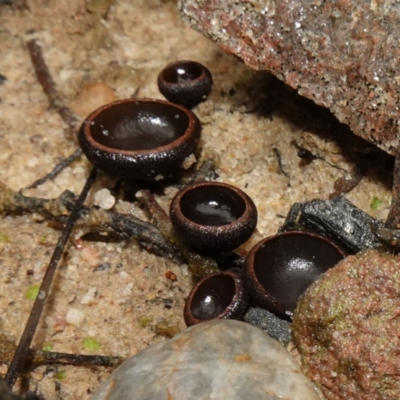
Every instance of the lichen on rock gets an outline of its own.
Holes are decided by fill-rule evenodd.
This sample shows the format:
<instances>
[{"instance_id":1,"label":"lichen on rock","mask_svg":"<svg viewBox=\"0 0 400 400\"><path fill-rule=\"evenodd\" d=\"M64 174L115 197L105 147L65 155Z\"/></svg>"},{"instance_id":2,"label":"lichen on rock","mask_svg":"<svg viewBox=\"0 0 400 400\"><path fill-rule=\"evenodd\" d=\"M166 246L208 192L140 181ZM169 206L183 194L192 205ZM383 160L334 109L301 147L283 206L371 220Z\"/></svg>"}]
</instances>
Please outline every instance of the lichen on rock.
<instances>
[{"instance_id":1,"label":"lichen on rock","mask_svg":"<svg viewBox=\"0 0 400 400\"><path fill-rule=\"evenodd\" d=\"M398 350L399 345L400 313L400 257L386 254L371 250L367 250L346 258L335 267L326 272L319 280L309 287L300 301L294 314L292 326L294 343L301 355L303 369L311 380L320 388L327 399L344 400L398 400L400 392L400 358Z\"/></svg>"}]
</instances>

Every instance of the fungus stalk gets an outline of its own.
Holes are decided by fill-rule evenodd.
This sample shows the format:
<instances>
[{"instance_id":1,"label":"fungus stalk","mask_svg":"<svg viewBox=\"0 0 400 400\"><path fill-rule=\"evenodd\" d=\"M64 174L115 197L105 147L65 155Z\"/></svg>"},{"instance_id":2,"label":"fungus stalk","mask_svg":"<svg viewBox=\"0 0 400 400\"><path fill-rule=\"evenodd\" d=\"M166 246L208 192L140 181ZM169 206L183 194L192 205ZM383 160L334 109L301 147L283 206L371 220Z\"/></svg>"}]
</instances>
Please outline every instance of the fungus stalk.
<instances>
[{"instance_id":1,"label":"fungus stalk","mask_svg":"<svg viewBox=\"0 0 400 400\"><path fill-rule=\"evenodd\" d=\"M188 264L188 268L194 278L198 279L204 276L219 271L217 263L213 258L205 257L191 251L187 246L176 234L168 216L157 202L152 194L149 190L140 190L141 195L138 199L152 217L163 235L166 239L177 246Z\"/></svg>"}]
</instances>

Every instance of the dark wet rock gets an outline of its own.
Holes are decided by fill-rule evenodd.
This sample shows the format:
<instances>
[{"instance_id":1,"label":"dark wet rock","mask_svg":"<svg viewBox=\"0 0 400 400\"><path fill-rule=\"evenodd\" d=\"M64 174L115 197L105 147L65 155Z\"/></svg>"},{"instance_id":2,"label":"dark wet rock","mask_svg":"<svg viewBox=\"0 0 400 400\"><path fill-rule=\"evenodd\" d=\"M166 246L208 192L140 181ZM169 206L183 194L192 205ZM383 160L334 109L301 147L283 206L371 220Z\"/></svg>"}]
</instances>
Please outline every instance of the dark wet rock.
<instances>
[{"instance_id":1,"label":"dark wet rock","mask_svg":"<svg viewBox=\"0 0 400 400\"><path fill-rule=\"evenodd\" d=\"M379 248L383 246L374 233L372 229L378 230L384 228L384 223L373 218L365 212L358 208L344 197L338 197L331 200L314 200L303 203L295 203L291 208L282 227L280 228L280 232L285 232L293 230L306 230L329 236L339 244L352 253L372 248Z\"/></svg>"},{"instance_id":2,"label":"dark wet rock","mask_svg":"<svg viewBox=\"0 0 400 400\"><path fill-rule=\"evenodd\" d=\"M293 342L300 353L303 369L322 391L327 399L344 400L398 400L400 396L400 357L399 353L400 309L400 257L368 250L346 258L335 267L329 270L317 281L308 288L299 303L293 317L292 327L293 333Z\"/></svg>"},{"instance_id":3,"label":"dark wet rock","mask_svg":"<svg viewBox=\"0 0 400 400\"><path fill-rule=\"evenodd\" d=\"M198 324L177 335L173 339L150 346L127 360L113 372L109 379L100 387L90 400L126 400L130 399L141 400L147 399L158 400L174 399L181 400L211 399L216 400L241 400L245 399L260 400L316 400L320 399L312 385L301 372L297 363L282 345L259 329L243 322L228 320L217 320L210 322Z\"/></svg>"},{"instance_id":4,"label":"dark wet rock","mask_svg":"<svg viewBox=\"0 0 400 400\"><path fill-rule=\"evenodd\" d=\"M253 307L251 307L243 318L248 323L254 326L257 326L284 345L288 345L291 340L291 333L290 322L286 320L280 318L274 314L265 309Z\"/></svg>"},{"instance_id":5,"label":"dark wet rock","mask_svg":"<svg viewBox=\"0 0 400 400\"><path fill-rule=\"evenodd\" d=\"M398 44L400 40L400 3L393 1L351 1L291 0L287 1L275 0L179 0L183 20L215 42L226 51L231 52L243 59L246 64L258 70L268 70L295 89L302 95L330 109L340 121L349 125L354 133L375 144L390 154L394 154L399 142L398 136L400 121L400 48Z\"/></svg>"}]
</instances>

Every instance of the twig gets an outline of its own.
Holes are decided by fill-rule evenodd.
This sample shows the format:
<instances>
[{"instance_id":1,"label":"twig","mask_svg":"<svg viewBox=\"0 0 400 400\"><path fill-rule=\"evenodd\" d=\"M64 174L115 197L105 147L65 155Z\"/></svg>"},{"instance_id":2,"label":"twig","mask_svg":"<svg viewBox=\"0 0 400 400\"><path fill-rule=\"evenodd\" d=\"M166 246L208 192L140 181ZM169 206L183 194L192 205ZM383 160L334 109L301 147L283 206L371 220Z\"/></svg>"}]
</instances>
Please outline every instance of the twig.
<instances>
[{"instance_id":1,"label":"twig","mask_svg":"<svg viewBox=\"0 0 400 400\"><path fill-rule=\"evenodd\" d=\"M371 231L382 244L393 252L397 254L400 248L400 230L398 229L383 227L381 227L371 223L370 228Z\"/></svg>"},{"instance_id":2,"label":"twig","mask_svg":"<svg viewBox=\"0 0 400 400\"><path fill-rule=\"evenodd\" d=\"M53 179L61 172L73 162L82 155L82 149L78 148L73 154L68 157L64 159L55 166L52 171L43 177L35 181L29 186L28 185L28 189L32 189L37 187L41 185L47 181Z\"/></svg>"},{"instance_id":3,"label":"twig","mask_svg":"<svg viewBox=\"0 0 400 400\"><path fill-rule=\"evenodd\" d=\"M37 78L49 100L50 104L58 113L62 119L67 125L69 129L69 139L76 140L75 132L77 131L79 121L77 117L64 103L61 96L57 90L48 68L44 60L41 47L39 45L36 40L31 40L27 42L27 46L37 77Z\"/></svg>"},{"instance_id":4,"label":"twig","mask_svg":"<svg viewBox=\"0 0 400 400\"><path fill-rule=\"evenodd\" d=\"M322 161L333 168L337 169L347 174L348 173L350 173L345 169L328 161L325 157L320 154L312 152L308 149L301 146L295 140L291 141L298 150L298 154L297 152L298 157L305 161L306 163L310 163L314 160L318 159Z\"/></svg>"},{"instance_id":5,"label":"twig","mask_svg":"<svg viewBox=\"0 0 400 400\"><path fill-rule=\"evenodd\" d=\"M115 234L120 238L127 240L132 238L137 240L152 250L157 254L170 259L181 264L185 262L177 253L172 245L166 241L158 229L150 223L141 220L131 215L124 215L107 211L99 208L83 206L80 212L80 218L74 226L80 228L88 232L99 232L112 235ZM70 212L74 209L75 197L73 193L69 191L65 191L57 199L44 199L25 196L21 193L13 191L0 182L0 214L21 213L30 213L35 212L49 220L64 224Z\"/></svg>"},{"instance_id":6,"label":"twig","mask_svg":"<svg viewBox=\"0 0 400 400\"><path fill-rule=\"evenodd\" d=\"M153 221L160 230L163 236L169 240L174 243L177 242L177 239L172 225L168 216L158 203L151 192L147 188L139 191L136 195L138 200L146 209L150 215Z\"/></svg>"},{"instance_id":7,"label":"twig","mask_svg":"<svg viewBox=\"0 0 400 400\"><path fill-rule=\"evenodd\" d=\"M279 149L275 147L272 148L277 158L279 169L283 174L284 175L290 180L290 175L285 169L283 165L282 159L282 155Z\"/></svg>"},{"instance_id":8,"label":"twig","mask_svg":"<svg viewBox=\"0 0 400 400\"><path fill-rule=\"evenodd\" d=\"M56 246L40 287L38 296L35 301L24 330L6 375L6 380L9 386L12 388L18 376L23 369L28 355L30 346L40 319L45 302L48 296L52 281L60 259L64 251L65 246L71 233L75 223L80 215L80 210L97 176L97 170L93 168L68 219L65 227L59 238L58 242Z\"/></svg>"},{"instance_id":9,"label":"twig","mask_svg":"<svg viewBox=\"0 0 400 400\"><path fill-rule=\"evenodd\" d=\"M114 356L90 355L82 355L65 353L51 352L33 349L29 349L26 366L30 365L35 367L39 365L62 364L82 366L92 366L115 367L123 362L125 358Z\"/></svg>"},{"instance_id":10,"label":"twig","mask_svg":"<svg viewBox=\"0 0 400 400\"><path fill-rule=\"evenodd\" d=\"M329 199L332 199L341 195L349 192L357 186L361 180L363 176L363 172L361 168L356 165L346 175L342 177L337 179L334 184L334 192L330 194Z\"/></svg>"},{"instance_id":11,"label":"twig","mask_svg":"<svg viewBox=\"0 0 400 400\"><path fill-rule=\"evenodd\" d=\"M191 251L185 243L176 235L172 225L168 216L160 206L152 194L149 190L141 190L138 199L147 210L153 218L158 227L165 238L177 246L188 264L188 268L194 278L198 279L208 274L218 271L218 267L217 263L213 258L205 257Z\"/></svg>"},{"instance_id":12,"label":"twig","mask_svg":"<svg viewBox=\"0 0 400 400\"><path fill-rule=\"evenodd\" d=\"M113 367L118 365L123 361L122 357L95 355L85 355L73 354L39 350L33 349L29 349L25 370L36 367L39 365L62 364L69 364L87 366L98 366ZM16 345L8 339L6 335L0 333L0 363L9 364L16 349Z\"/></svg>"},{"instance_id":13,"label":"twig","mask_svg":"<svg viewBox=\"0 0 400 400\"><path fill-rule=\"evenodd\" d=\"M5 380L0 376L0 399L3 400L40 400L40 398L34 394L28 393L24 395L20 396L14 393L12 393L7 384Z\"/></svg>"}]
</instances>

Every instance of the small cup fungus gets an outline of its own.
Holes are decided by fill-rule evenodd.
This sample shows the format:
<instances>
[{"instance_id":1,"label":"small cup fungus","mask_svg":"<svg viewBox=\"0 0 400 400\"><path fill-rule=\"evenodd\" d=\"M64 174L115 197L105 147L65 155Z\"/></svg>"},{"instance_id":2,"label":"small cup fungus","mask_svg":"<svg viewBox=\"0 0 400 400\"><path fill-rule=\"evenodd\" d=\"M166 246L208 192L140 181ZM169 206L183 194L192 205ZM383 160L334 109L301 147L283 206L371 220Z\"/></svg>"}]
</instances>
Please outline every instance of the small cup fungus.
<instances>
[{"instance_id":1,"label":"small cup fungus","mask_svg":"<svg viewBox=\"0 0 400 400\"><path fill-rule=\"evenodd\" d=\"M257 222L257 211L255 205L248 195L236 187L227 184L216 182L206 182L190 185L176 195L170 206L170 215L171 221L176 231L189 246L202 252L210 253L233 250L248 240L253 233Z\"/></svg>"},{"instance_id":2,"label":"small cup fungus","mask_svg":"<svg viewBox=\"0 0 400 400\"><path fill-rule=\"evenodd\" d=\"M242 280L239 274L230 270L224 272L212 274L205 277L193 287L185 303L184 314L184 318L187 326L214 319L241 319L247 310L249 303L249 297L247 291L244 289Z\"/></svg>"},{"instance_id":3,"label":"small cup fungus","mask_svg":"<svg viewBox=\"0 0 400 400\"><path fill-rule=\"evenodd\" d=\"M192 108L205 100L211 90L213 82L210 71L203 65L194 61L184 61L177 61L166 66L160 73L158 77L158 84L159 90L168 100L186 107Z\"/></svg>"}]
</instances>

